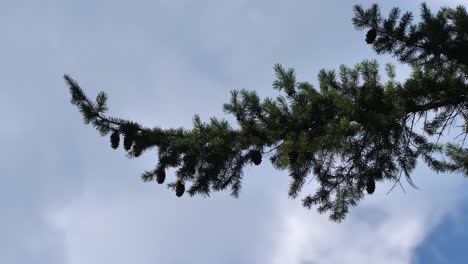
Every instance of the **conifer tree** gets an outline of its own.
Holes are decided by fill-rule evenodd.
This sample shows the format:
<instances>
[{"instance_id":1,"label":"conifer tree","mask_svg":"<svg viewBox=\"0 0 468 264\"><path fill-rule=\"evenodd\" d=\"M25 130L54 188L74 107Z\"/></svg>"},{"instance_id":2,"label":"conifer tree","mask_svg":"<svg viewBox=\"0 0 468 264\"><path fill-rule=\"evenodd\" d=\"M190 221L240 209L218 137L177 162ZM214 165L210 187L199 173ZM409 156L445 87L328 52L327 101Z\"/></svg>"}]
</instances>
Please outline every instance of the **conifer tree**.
<instances>
[{"instance_id":1,"label":"conifer tree","mask_svg":"<svg viewBox=\"0 0 468 264\"><path fill-rule=\"evenodd\" d=\"M230 102L224 104L224 111L235 116L240 128L235 129L224 119L212 118L206 124L195 114L192 129L162 129L158 127L149 128L132 121L107 116L107 94L101 91L94 102L89 99L74 79L64 75L72 96L71 102L79 108L86 124L91 124L104 136L110 134L111 148L118 148L122 136L123 147L130 157L137 157L153 148L157 149L158 161L154 169L143 173L142 180L164 183L167 168L176 168L174 181L167 184L180 197L186 192L190 195L208 195L212 192L230 189L232 195L238 197L241 188L244 166L258 165L268 159L275 168L288 171L291 178L288 195L292 198L298 198L307 179L313 179L318 183L315 192L302 196L302 204L308 208L316 207L320 213L328 212L331 220L340 221L344 219L350 207L355 205L367 194L372 194L380 182L389 181L398 184L403 174L412 187L411 173L420 159L436 172L460 172L468 176L468 149L463 145L468 132L468 15L464 7L443 8L434 14L422 3L419 23L413 22L413 13L403 13L395 7L385 19L376 4L367 9L356 4L352 21L357 30L368 30L364 40L379 54L390 54L400 62L410 65L413 69L410 77L402 82L395 81L395 68L390 63L384 67L389 81L381 82L378 63L373 60L366 60L352 67L340 66L338 71L322 70L318 74L319 90L308 82L297 82L294 70L278 64L273 67L276 77L272 87L285 94L261 100L255 91L232 90ZM460 135L447 144L439 144L439 137L451 126L459 129ZM422 133L416 131L415 124L423 125Z\"/></svg>"}]
</instances>

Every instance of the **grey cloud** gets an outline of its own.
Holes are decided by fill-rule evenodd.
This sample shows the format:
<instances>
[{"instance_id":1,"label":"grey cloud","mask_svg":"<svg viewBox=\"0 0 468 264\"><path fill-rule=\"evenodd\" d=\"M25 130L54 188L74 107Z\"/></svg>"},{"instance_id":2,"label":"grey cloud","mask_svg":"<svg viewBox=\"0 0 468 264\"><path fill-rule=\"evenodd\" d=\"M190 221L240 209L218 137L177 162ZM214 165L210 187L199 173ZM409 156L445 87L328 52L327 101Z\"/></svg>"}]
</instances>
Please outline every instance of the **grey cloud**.
<instances>
[{"instance_id":1,"label":"grey cloud","mask_svg":"<svg viewBox=\"0 0 468 264\"><path fill-rule=\"evenodd\" d=\"M352 4L329 1L320 5L305 0L287 4L277 1L198 2L194 1L59 1L14 1L1 9L0 30L6 33L0 47L4 51L0 68L3 74L0 80L0 116L4 124L0 133L2 183L0 190L2 217L0 231L0 261L6 263L115 263L192 263L203 259L205 263L263 263L270 260L280 240L284 237L282 222L289 212L278 204L285 204L288 181L286 173L273 170L267 165L246 170L242 197L235 201L225 193L218 193L209 198L186 198L176 200L172 192L161 186L141 183L139 173L154 166L155 153L148 153L139 160L127 160L122 151L111 151L107 138L102 138L90 127L85 127L78 112L69 103L69 94L60 75L67 72L76 78L90 96L104 89L110 94L110 114L140 121L148 126L159 125L166 127L183 126L190 127L193 113L198 112L204 121L213 115L222 116L221 105L229 99L229 89L257 89L262 96L277 94L270 88L273 78L272 65L278 63L295 67L301 80L315 81L316 74L321 67L338 67L340 63L353 64L365 58L374 56L364 44L362 34L353 30L350 22ZM370 225L375 226L388 216L388 212L376 213ZM316 212L303 211L306 215L301 221L316 223ZM366 211L356 215L354 221L359 222L370 213ZM417 8L417 3L405 3L407 8ZM291 201L296 206L301 201Z\"/></svg>"}]
</instances>

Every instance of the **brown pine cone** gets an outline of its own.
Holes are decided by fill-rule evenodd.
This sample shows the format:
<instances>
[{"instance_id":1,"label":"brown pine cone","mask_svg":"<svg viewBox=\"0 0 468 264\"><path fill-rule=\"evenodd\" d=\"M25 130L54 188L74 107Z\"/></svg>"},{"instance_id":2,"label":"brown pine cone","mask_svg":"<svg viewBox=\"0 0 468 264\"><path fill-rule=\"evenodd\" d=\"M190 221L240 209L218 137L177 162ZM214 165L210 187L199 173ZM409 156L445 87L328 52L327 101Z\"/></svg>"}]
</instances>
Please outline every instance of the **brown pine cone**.
<instances>
[{"instance_id":1,"label":"brown pine cone","mask_svg":"<svg viewBox=\"0 0 468 264\"><path fill-rule=\"evenodd\" d=\"M118 131L114 131L111 135L110 138L111 146L113 149L117 149L119 145L120 138L119 133Z\"/></svg>"},{"instance_id":2,"label":"brown pine cone","mask_svg":"<svg viewBox=\"0 0 468 264\"><path fill-rule=\"evenodd\" d=\"M185 188L184 184L180 181L179 180L176 184L176 189L175 187L176 195L177 197L181 197L184 193L185 192Z\"/></svg>"}]
</instances>

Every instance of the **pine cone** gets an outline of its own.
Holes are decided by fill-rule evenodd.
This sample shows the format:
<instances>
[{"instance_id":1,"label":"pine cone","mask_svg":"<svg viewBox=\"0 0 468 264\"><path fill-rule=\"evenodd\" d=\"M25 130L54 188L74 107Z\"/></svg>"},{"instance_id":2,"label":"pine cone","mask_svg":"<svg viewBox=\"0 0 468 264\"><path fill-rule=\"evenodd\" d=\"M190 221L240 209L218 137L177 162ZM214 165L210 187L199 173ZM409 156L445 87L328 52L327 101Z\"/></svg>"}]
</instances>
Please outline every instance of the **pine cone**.
<instances>
[{"instance_id":1,"label":"pine cone","mask_svg":"<svg viewBox=\"0 0 468 264\"><path fill-rule=\"evenodd\" d=\"M298 158L298 153L295 151L291 151L288 156L289 163L292 165L296 163Z\"/></svg>"},{"instance_id":2,"label":"pine cone","mask_svg":"<svg viewBox=\"0 0 468 264\"><path fill-rule=\"evenodd\" d=\"M156 173L156 180L158 184L163 184L165 180L166 176L165 170L161 168L159 168Z\"/></svg>"},{"instance_id":3,"label":"pine cone","mask_svg":"<svg viewBox=\"0 0 468 264\"><path fill-rule=\"evenodd\" d=\"M129 151L131 148L133 144L133 135L130 133L126 133L124 137L124 149L127 151Z\"/></svg>"},{"instance_id":4,"label":"pine cone","mask_svg":"<svg viewBox=\"0 0 468 264\"><path fill-rule=\"evenodd\" d=\"M371 44L375 41L377 34L377 33L376 29L373 28L369 30L366 35L366 42L367 44Z\"/></svg>"},{"instance_id":5,"label":"pine cone","mask_svg":"<svg viewBox=\"0 0 468 264\"><path fill-rule=\"evenodd\" d=\"M136 158L137 157L141 156L142 152L141 148L138 148L134 146L133 149L133 154Z\"/></svg>"},{"instance_id":6,"label":"pine cone","mask_svg":"<svg viewBox=\"0 0 468 264\"><path fill-rule=\"evenodd\" d=\"M262 159L262 155L260 151L258 150L254 150L250 153L250 157L252 161L255 165L259 165L261 163Z\"/></svg>"},{"instance_id":7,"label":"pine cone","mask_svg":"<svg viewBox=\"0 0 468 264\"><path fill-rule=\"evenodd\" d=\"M135 157L137 157L141 156L145 142L144 143L144 138L141 134L137 134L134 136L133 153Z\"/></svg>"},{"instance_id":8,"label":"pine cone","mask_svg":"<svg viewBox=\"0 0 468 264\"><path fill-rule=\"evenodd\" d=\"M120 137L118 131L115 131L111 134L110 139L111 145L113 149L117 149L119 145Z\"/></svg>"},{"instance_id":9,"label":"pine cone","mask_svg":"<svg viewBox=\"0 0 468 264\"><path fill-rule=\"evenodd\" d=\"M191 167L189 171L191 175L194 175L196 173L196 169L193 167Z\"/></svg>"},{"instance_id":10,"label":"pine cone","mask_svg":"<svg viewBox=\"0 0 468 264\"><path fill-rule=\"evenodd\" d=\"M368 194L373 194L375 190L376 186L376 185L375 181L373 177L372 177L368 180L366 188Z\"/></svg>"},{"instance_id":11,"label":"pine cone","mask_svg":"<svg viewBox=\"0 0 468 264\"><path fill-rule=\"evenodd\" d=\"M180 181L179 180L176 184L176 189L175 187L176 195L177 197L181 197L184 193L185 192L185 188L184 184Z\"/></svg>"},{"instance_id":12,"label":"pine cone","mask_svg":"<svg viewBox=\"0 0 468 264\"><path fill-rule=\"evenodd\" d=\"M294 96L296 91L295 90L294 88L290 89L287 89L287 95L291 97L292 96Z\"/></svg>"}]
</instances>

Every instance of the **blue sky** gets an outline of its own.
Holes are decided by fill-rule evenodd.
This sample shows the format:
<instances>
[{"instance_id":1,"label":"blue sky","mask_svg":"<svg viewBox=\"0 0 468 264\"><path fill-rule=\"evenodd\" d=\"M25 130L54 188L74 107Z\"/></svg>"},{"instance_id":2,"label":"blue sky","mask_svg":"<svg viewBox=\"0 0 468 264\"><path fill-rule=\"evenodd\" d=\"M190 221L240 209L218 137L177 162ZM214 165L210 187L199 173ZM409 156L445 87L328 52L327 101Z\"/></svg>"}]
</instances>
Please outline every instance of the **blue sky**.
<instances>
[{"instance_id":1,"label":"blue sky","mask_svg":"<svg viewBox=\"0 0 468 264\"><path fill-rule=\"evenodd\" d=\"M204 121L213 116L223 117L222 104L229 100L229 90L243 88L255 90L262 96L276 96L271 86L274 79L272 67L276 62L295 69L299 80L315 82L320 68L336 68L341 64L353 65L364 59L377 58L382 64L393 60L389 57L376 55L364 41L364 32L355 31L351 23L353 4L371 5L372 1L246 1L168 1L49 1L0 1L0 30L3 34L1 43L0 116L3 123L0 132L0 167L2 182L0 186L0 263L96 264L153 263L266 263L319 264L352 263L462 263L468 232L464 224L468 218L467 180L456 174L435 174L420 165L413 174L420 191L407 188L405 194L399 188L386 195L390 185L378 185L375 193L352 210L345 222L338 224L329 222L327 216L301 208L300 201L287 199L288 176L286 172L274 170L268 163L247 170L241 197L235 200L226 193L217 193L206 199L198 197L177 199L171 191L159 185L140 182L140 173L154 166L155 153L147 153L138 159L128 160L122 150L115 151L110 148L108 138L101 138L93 128L83 125L80 114L69 102L69 94L61 75L69 72L92 97L102 90L109 92L110 115L136 120L148 126L175 127L190 127L193 115L198 112ZM420 1L393 1L382 5L384 13L394 6L418 12ZM444 4L452 6L468 1L432 1L427 2L434 10ZM408 75L408 68L399 65L396 72L401 79Z\"/></svg>"}]
</instances>

